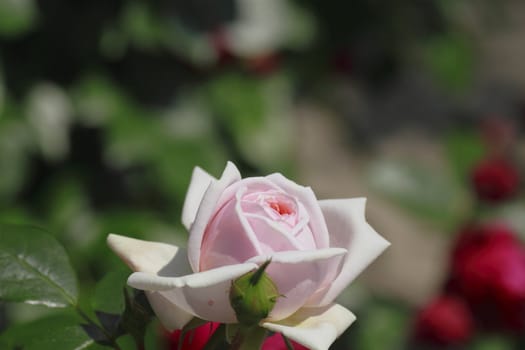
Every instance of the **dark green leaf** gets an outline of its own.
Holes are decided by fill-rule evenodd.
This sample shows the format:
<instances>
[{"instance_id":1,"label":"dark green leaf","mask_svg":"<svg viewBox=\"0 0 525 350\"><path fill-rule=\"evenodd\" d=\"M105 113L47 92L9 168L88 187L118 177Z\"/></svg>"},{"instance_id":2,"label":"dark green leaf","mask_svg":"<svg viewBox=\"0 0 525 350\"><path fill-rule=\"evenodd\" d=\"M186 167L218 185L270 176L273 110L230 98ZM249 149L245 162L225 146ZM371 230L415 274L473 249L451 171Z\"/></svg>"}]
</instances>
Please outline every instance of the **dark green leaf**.
<instances>
[{"instance_id":1,"label":"dark green leaf","mask_svg":"<svg viewBox=\"0 0 525 350\"><path fill-rule=\"evenodd\" d=\"M0 338L0 344L4 343L8 345L5 349L22 348L25 350L70 350L74 349L93 350L105 349L107 348L95 343L81 327L77 318L69 315L54 315L28 323L15 326L4 332Z\"/></svg>"},{"instance_id":2,"label":"dark green leaf","mask_svg":"<svg viewBox=\"0 0 525 350\"><path fill-rule=\"evenodd\" d=\"M145 339L146 329L152 318L153 313L144 293L145 292L137 292L131 296L127 289L124 289L125 305L125 310L122 316L120 325L123 330L128 333L131 334L137 344L143 344Z\"/></svg>"},{"instance_id":3,"label":"dark green leaf","mask_svg":"<svg viewBox=\"0 0 525 350\"><path fill-rule=\"evenodd\" d=\"M107 313L120 314L124 311L124 297L122 291L125 288L127 279L130 274L130 270L126 267L122 267L106 274L102 280L96 286L92 302L93 310L102 311Z\"/></svg>"},{"instance_id":4,"label":"dark green leaf","mask_svg":"<svg viewBox=\"0 0 525 350\"><path fill-rule=\"evenodd\" d=\"M51 307L63 307L77 304L77 282L74 272L64 249L52 236L42 230L31 227L0 224L0 300L15 302L24 302L32 304L41 304Z\"/></svg>"}]
</instances>

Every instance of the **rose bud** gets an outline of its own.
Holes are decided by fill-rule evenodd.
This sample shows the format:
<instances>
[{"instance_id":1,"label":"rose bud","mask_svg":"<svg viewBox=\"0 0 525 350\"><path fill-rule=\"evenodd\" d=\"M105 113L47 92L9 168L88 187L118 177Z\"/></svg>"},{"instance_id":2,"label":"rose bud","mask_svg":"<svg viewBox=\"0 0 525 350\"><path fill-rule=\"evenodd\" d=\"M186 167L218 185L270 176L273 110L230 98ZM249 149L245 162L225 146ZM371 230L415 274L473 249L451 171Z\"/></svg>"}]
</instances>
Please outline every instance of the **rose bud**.
<instances>
[{"instance_id":1,"label":"rose bud","mask_svg":"<svg viewBox=\"0 0 525 350\"><path fill-rule=\"evenodd\" d=\"M462 344L469 340L473 332L473 321L469 310L465 303L459 298L452 296L442 295L433 301L419 312L417 316L414 330L416 341L429 344L449 346Z\"/></svg>"},{"instance_id":2,"label":"rose bud","mask_svg":"<svg viewBox=\"0 0 525 350\"><path fill-rule=\"evenodd\" d=\"M238 169L229 161L219 180L198 167L194 171L182 211L182 222L189 232L187 250L170 244L144 241L113 234L108 236L108 244L128 265L134 272L128 279L128 285L145 291L152 308L167 329L180 329L195 317L208 321L230 324L260 321L257 327L281 334L313 350L326 350L356 318L350 311L335 302L336 297L390 244L365 221L365 199L344 199L318 200L311 188L299 185L277 173L262 177L241 178ZM241 277L256 270L270 260L260 277L269 298L276 298L272 307L267 300L261 302L261 291L246 289L251 279ZM242 302L230 299L231 288L234 298L241 297ZM272 288L269 278L276 288Z\"/></svg>"},{"instance_id":3,"label":"rose bud","mask_svg":"<svg viewBox=\"0 0 525 350\"><path fill-rule=\"evenodd\" d=\"M246 274L233 281L230 290L230 302L240 324L250 327L256 325L262 320L268 317L269 313L273 308L279 295L277 288L271 279L264 271L271 262L269 259L255 271Z\"/></svg>"},{"instance_id":4,"label":"rose bud","mask_svg":"<svg viewBox=\"0 0 525 350\"><path fill-rule=\"evenodd\" d=\"M517 168L509 162L501 158L495 158L491 159L485 160L474 168L472 175L472 184L477 195L480 200L493 203L497 203L510 198L517 193L519 182L519 176Z\"/></svg>"}]
</instances>

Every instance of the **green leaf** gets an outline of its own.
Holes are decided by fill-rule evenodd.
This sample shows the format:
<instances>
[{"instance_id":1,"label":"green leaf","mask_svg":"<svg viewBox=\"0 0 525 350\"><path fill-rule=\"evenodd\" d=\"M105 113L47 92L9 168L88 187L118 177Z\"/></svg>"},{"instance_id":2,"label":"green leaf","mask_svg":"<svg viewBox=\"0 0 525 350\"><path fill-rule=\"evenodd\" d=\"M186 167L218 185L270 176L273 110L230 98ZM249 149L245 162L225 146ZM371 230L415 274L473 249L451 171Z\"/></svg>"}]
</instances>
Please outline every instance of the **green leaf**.
<instances>
[{"instance_id":1,"label":"green leaf","mask_svg":"<svg viewBox=\"0 0 525 350\"><path fill-rule=\"evenodd\" d=\"M23 302L31 304L41 304L51 307L64 307L77 304L77 284L76 277L63 247L50 235L42 230L31 227L0 224L0 300L12 302Z\"/></svg>"},{"instance_id":2,"label":"green leaf","mask_svg":"<svg viewBox=\"0 0 525 350\"><path fill-rule=\"evenodd\" d=\"M147 326L151 321L153 313L145 295L144 292L137 292L131 296L127 289L124 289L125 307L124 313L123 313L120 326L126 332L132 336L137 344L144 344Z\"/></svg>"},{"instance_id":3,"label":"green leaf","mask_svg":"<svg viewBox=\"0 0 525 350\"><path fill-rule=\"evenodd\" d=\"M14 326L5 331L0 337L0 344L8 346L2 348L8 349L21 348L25 350L67 350L76 349L91 350L108 349L94 342L79 325L79 321L75 316L59 314L47 317L32 322Z\"/></svg>"},{"instance_id":4,"label":"green leaf","mask_svg":"<svg viewBox=\"0 0 525 350\"><path fill-rule=\"evenodd\" d=\"M125 267L121 267L116 270L112 271L105 275L103 279L96 286L92 301L93 310L102 311L107 313L120 314L124 311L125 305L124 296L122 292L126 285L126 281L130 274L130 270Z\"/></svg>"}]
</instances>

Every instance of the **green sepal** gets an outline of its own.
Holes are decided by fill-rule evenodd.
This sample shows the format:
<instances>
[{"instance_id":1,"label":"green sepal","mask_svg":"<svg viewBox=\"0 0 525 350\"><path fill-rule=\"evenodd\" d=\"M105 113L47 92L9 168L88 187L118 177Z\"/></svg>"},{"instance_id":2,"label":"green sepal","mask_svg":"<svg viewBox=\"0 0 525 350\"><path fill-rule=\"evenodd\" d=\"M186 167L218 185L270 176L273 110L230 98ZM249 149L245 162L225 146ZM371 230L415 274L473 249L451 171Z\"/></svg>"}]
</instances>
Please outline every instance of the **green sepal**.
<instances>
[{"instance_id":1,"label":"green sepal","mask_svg":"<svg viewBox=\"0 0 525 350\"><path fill-rule=\"evenodd\" d=\"M249 327L258 325L260 321L268 317L269 314L275 305L277 299L280 295L276 286L265 271L272 260L268 260L255 271L248 272L232 282L229 295L231 305L235 312L239 323L244 326Z\"/></svg>"}]
</instances>

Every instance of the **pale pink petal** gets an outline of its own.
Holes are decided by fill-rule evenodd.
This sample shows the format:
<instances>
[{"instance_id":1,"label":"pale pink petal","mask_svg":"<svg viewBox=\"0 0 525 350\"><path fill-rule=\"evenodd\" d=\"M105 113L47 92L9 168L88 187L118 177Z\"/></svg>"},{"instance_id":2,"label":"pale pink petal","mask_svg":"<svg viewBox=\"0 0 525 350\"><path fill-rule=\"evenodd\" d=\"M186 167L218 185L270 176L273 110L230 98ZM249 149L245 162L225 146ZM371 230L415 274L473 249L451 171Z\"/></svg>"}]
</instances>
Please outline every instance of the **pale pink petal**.
<instances>
[{"instance_id":1,"label":"pale pink petal","mask_svg":"<svg viewBox=\"0 0 525 350\"><path fill-rule=\"evenodd\" d=\"M317 200L314 193L310 187L301 186L286 178L281 173L276 173L265 177L281 188L285 192L294 196L303 204L310 217L309 225L314 236L317 248L321 249L329 247L329 240L330 240L327 227Z\"/></svg>"},{"instance_id":2,"label":"pale pink petal","mask_svg":"<svg viewBox=\"0 0 525 350\"><path fill-rule=\"evenodd\" d=\"M292 340L307 347L311 350L327 350L338 337L354 322L356 318L350 311L338 304L332 304L327 306L312 308L302 308L294 314L283 320L276 322L265 322L260 325L271 331L281 333Z\"/></svg>"},{"instance_id":3,"label":"pale pink petal","mask_svg":"<svg viewBox=\"0 0 525 350\"><path fill-rule=\"evenodd\" d=\"M164 243L147 241L136 239L115 234L109 234L107 238L107 242L109 246L133 271L155 273L163 274L164 269L168 269L176 275L185 275L192 272L188 263L185 249L176 246Z\"/></svg>"},{"instance_id":4,"label":"pale pink petal","mask_svg":"<svg viewBox=\"0 0 525 350\"><path fill-rule=\"evenodd\" d=\"M273 251L281 251L298 250L302 248L294 236L283 227L282 223L274 221L266 217L259 215L246 214L245 217L254 233L261 248L261 254L267 254ZM251 256L258 255L259 254L255 254Z\"/></svg>"},{"instance_id":5,"label":"pale pink petal","mask_svg":"<svg viewBox=\"0 0 525 350\"><path fill-rule=\"evenodd\" d=\"M238 201L232 200L220 209L208 226L204 237L202 241L200 254L202 258L199 267L199 271L204 271L221 266L242 263L251 257L255 256L260 254L260 246L253 232L247 223L245 218L239 214L238 205Z\"/></svg>"},{"instance_id":6,"label":"pale pink petal","mask_svg":"<svg viewBox=\"0 0 525 350\"><path fill-rule=\"evenodd\" d=\"M234 310L230 307L229 292L232 281L244 274L257 268L257 265L252 263L244 263L246 264L231 265L180 277L164 277L149 273L136 272L129 277L128 284L133 287L147 291L156 291L176 306L184 311L202 319L215 322L226 323L233 323L237 322Z\"/></svg>"},{"instance_id":7,"label":"pale pink petal","mask_svg":"<svg viewBox=\"0 0 525 350\"><path fill-rule=\"evenodd\" d=\"M207 225L215 211L218 210L217 204L223 192L227 187L241 179L240 173L233 163L228 162L226 167L220 179L212 181L202 198L196 217L190 230L190 234L188 242L188 259L193 270L195 272L199 271L200 252L203 236Z\"/></svg>"},{"instance_id":8,"label":"pale pink petal","mask_svg":"<svg viewBox=\"0 0 525 350\"><path fill-rule=\"evenodd\" d=\"M183 310L174 304L168 299L162 295L162 292L150 292L146 291L145 293L154 312L163 326L170 331L178 329L181 329L194 318L194 315Z\"/></svg>"},{"instance_id":9,"label":"pale pink petal","mask_svg":"<svg viewBox=\"0 0 525 350\"><path fill-rule=\"evenodd\" d=\"M271 258L271 262L266 270L272 281L276 284L279 294L284 295L276 300L277 302L270 314L269 319L276 320L282 319L288 317L302 307L305 303L317 290L322 288L337 276L340 271L342 261L346 252L346 249L332 248L310 251L289 251L273 253L267 256L258 256L247 261L260 265Z\"/></svg>"},{"instance_id":10,"label":"pale pink petal","mask_svg":"<svg viewBox=\"0 0 525 350\"><path fill-rule=\"evenodd\" d=\"M182 276L192 272L187 260L187 255L184 249L164 243L145 241L114 234L110 234L107 239L107 243L112 250L134 271L158 274L164 274L171 273L176 276L178 275ZM179 308L164 297L158 293L146 293L149 301L152 307L162 324L169 329L174 329L181 328L195 316Z\"/></svg>"},{"instance_id":11,"label":"pale pink petal","mask_svg":"<svg viewBox=\"0 0 525 350\"><path fill-rule=\"evenodd\" d=\"M366 199L362 198L354 199L335 199L318 201L324 214L330 235L330 243L331 247L347 248L348 252L345 258L341 272L325 292L319 294L311 300L308 305L319 306L330 304L347 286L354 279L374 260L391 244L381 236L367 223L364 215Z\"/></svg>"},{"instance_id":12,"label":"pale pink petal","mask_svg":"<svg viewBox=\"0 0 525 350\"><path fill-rule=\"evenodd\" d=\"M205 193L212 181L216 181L216 179L205 171L199 167L195 167L193 171L189 187L186 195L182 212L182 224L189 230L195 218L203 197Z\"/></svg>"}]
</instances>

